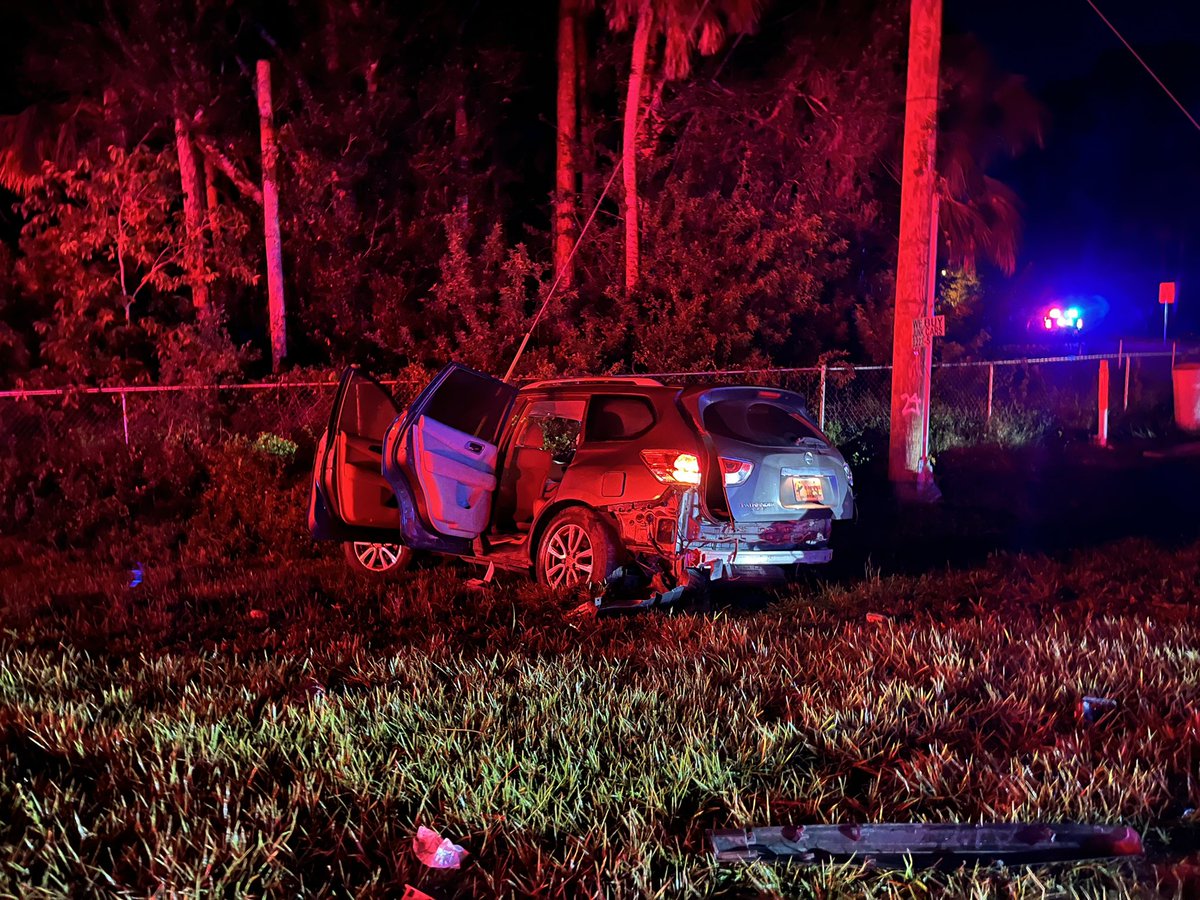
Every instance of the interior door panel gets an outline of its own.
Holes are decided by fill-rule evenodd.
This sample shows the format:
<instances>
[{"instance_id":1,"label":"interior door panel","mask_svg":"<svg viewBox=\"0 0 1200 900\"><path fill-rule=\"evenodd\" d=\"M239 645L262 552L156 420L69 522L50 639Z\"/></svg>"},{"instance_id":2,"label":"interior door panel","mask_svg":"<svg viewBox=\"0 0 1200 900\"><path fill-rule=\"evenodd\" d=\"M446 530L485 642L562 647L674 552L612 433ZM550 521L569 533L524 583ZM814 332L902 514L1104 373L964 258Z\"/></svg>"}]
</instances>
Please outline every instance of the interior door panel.
<instances>
[{"instance_id":1,"label":"interior door panel","mask_svg":"<svg viewBox=\"0 0 1200 900\"><path fill-rule=\"evenodd\" d=\"M496 472L497 448L494 444L421 415L413 429L413 442L417 480L426 503L426 511L431 524L437 531L450 536L473 538L482 534L488 525L493 494L497 486Z\"/></svg>"},{"instance_id":2,"label":"interior door panel","mask_svg":"<svg viewBox=\"0 0 1200 900\"><path fill-rule=\"evenodd\" d=\"M326 538L351 539L376 535L380 530L399 531L399 505L392 487L382 474L382 444L384 432L400 413L391 395L379 382L352 366L342 376L327 429L319 443L310 500L310 530Z\"/></svg>"},{"instance_id":3,"label":"interior door panel","mask_svg":"<svg viewBox=\"0 0 1200 900\"><path fill-rule=\"evenodd\" d=\"M335 479L339 508L346 523L364 527L398 528L398 504L391 487L381 473L382 448L378 438L358 436L339 431L336 455L338 467Z\"/></svg>"}]
</instances>

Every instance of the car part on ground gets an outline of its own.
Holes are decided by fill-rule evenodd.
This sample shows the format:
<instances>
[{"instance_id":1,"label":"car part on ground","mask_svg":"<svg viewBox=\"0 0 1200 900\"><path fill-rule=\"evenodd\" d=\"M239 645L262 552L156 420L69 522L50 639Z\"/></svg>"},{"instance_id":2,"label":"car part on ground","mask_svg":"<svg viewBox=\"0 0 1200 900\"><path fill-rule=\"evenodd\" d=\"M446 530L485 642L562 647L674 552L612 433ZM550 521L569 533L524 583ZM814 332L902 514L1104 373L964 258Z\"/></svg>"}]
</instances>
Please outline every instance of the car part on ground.
<instances>
[{"instance_id":1,"label":"car part on ground","mask_svg":"<svg viewBox=\"0 0 1200 900\"><path fill-rule=\"evenodd\" d=\"M352 569L366 575L381 577L391 576L405 570L410 566L413 554L411 550L398 543L355 541L343 542L343 552Z\"/></svg>"},{"instance_id":2,"label":"car part on ground","mask_svg":"<svg viewBox=\"0 0 1200 900\"><path fill-rule=\"evenodd\" d=\"M880 824L804 825L708 831L708 841L717 862L751 862L777 860L806 863L853 862L881 867L919 868L1001 863L1008 865L1044 863L1135 856L1143 854L1142 838L1136 830L1122 825L1058 823L1006 823L967 825L963 824L887 823Z\"/></svg>"}]
</instances>

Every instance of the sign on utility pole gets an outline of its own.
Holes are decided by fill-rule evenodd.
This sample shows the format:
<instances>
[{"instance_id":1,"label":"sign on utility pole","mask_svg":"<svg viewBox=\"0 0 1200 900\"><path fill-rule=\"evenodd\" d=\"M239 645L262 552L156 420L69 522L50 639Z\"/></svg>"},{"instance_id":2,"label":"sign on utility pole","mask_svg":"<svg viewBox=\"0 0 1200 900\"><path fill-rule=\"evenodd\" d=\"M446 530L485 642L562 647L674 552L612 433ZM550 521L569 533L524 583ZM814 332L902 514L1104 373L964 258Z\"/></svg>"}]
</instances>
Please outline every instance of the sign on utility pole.
<instances>
[{"instance_id":1,"label":"sign on utility pole","mask_svg":"<svg viewBox=\"0 0 1200 900\"><path fill-rule=\"evenodd\" d=\"M1171 305L1175 304L1176 296L1176 282L1162 282L1159 286L1159 302L1163 309L1163 342L1166 343L1168 332L1168 311Z\"/></svg>"},{"instance_id":2,"label":"sign on utility pole","mask_svg":"<svg viewBox=\"0 0 1200 900\"><path fill-rule=\"evenodd\" d=\"M927 461L927 430L930 387L931 341L936 325L917 325L918 320L931 320L936 253L936 232L934 208L942 0L911 0L901 196L901 208L894 321L889 456L889 479L899 487L920 488L933 485Z\"/></svg>"}]
</instances>

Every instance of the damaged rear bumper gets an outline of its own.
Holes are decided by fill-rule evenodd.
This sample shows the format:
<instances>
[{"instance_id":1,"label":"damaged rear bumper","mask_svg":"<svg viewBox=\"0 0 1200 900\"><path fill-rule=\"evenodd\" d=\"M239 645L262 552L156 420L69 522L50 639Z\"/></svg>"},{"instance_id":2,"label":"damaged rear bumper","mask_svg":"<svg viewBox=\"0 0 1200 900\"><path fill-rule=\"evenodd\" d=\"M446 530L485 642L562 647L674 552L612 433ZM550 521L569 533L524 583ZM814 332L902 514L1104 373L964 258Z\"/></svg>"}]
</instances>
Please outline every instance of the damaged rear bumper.
<instances>
[{"instance_id":1,"label":"damaged rear bumper","mask_svg":"<svg viewBox=\"0 0 1200 900\"><path fill-rule=\"evenodd\" d=\"M727 576L757 576L764 567L782 567L828 563L833 558L829 543L834 515L829 507L817 506L797 511L797 516L785 520L758 522L714 521L704 515L695 491L686 491L681 498L677 528L677 555L685 568L709 570L712 581Z\"/></svg>"}]
</instances>

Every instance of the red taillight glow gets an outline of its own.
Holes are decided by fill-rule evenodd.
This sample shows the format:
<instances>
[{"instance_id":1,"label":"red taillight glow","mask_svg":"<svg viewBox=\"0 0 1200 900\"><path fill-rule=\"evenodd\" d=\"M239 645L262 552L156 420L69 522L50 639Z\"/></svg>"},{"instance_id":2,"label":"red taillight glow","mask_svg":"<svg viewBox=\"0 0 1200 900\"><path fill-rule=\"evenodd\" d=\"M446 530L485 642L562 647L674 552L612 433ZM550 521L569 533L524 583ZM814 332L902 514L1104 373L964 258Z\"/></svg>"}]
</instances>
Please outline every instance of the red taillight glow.
<instances>
[{"instance_id":1,"label":"red taillight glow","mask_svg":"<svg viewBox=\"0 0 1200 900\"><path fill-rule=\"evenodd\" d=\"M746 481L753 470L753 464L749 461L733 458L720 457L720 461L725 485L729 486L741 484Z\"/></svg>"},{"instance_id":2,"label":"red taillight glow","mask_svg":"<svg viewBox=\"0 0 1200 900\"><path fill-rule=\"evenodd\" d=\"M641 455L642 459L657 480L669 484L696 485L700 484L701 476L699 461L694 454L671 450L642 450Z\"/></svg>"}]
</instances>

